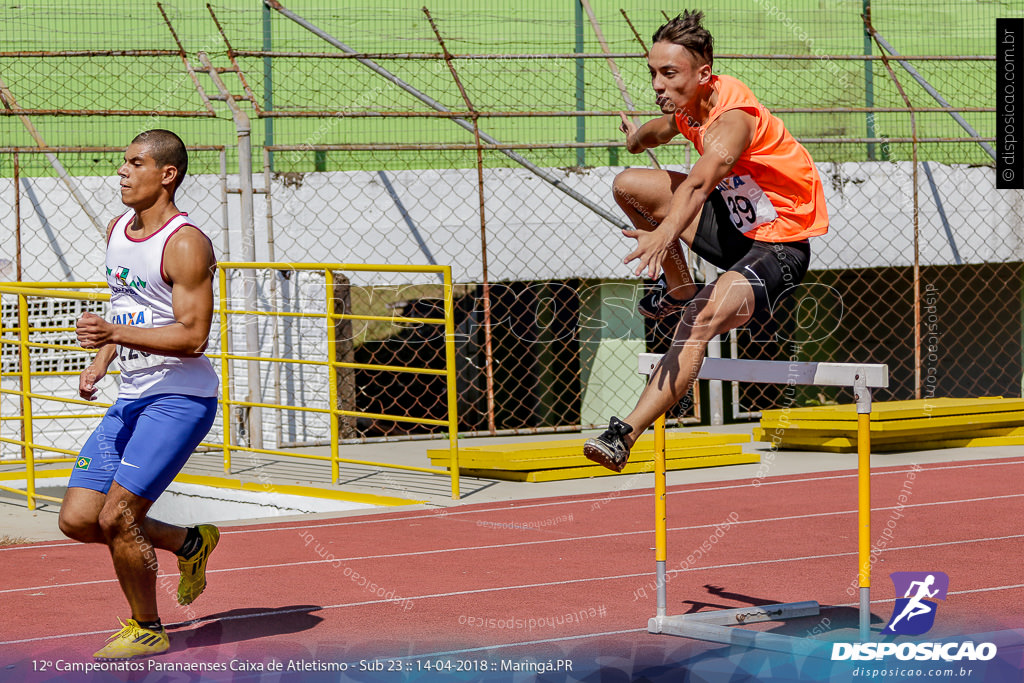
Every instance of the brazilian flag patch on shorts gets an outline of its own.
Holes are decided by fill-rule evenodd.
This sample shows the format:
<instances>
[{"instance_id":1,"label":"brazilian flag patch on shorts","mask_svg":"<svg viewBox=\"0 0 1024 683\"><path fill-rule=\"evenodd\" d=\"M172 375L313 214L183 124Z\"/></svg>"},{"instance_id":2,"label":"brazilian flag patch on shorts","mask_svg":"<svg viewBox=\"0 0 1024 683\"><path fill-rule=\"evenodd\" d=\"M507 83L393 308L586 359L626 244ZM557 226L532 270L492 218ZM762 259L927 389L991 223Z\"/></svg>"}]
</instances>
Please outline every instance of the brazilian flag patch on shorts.
<instances>
[{"instance_id":1,"label":"brazilian flag patch on shorts","mask_svg":"<svg viewBox=\"0 0 1024 683\"><path fill-rule=\"evenodd\" d=\"M91 463L91 458L83 457L79 457L76 462L75 469L88 470Z\"/></svg>"}]
</instances>

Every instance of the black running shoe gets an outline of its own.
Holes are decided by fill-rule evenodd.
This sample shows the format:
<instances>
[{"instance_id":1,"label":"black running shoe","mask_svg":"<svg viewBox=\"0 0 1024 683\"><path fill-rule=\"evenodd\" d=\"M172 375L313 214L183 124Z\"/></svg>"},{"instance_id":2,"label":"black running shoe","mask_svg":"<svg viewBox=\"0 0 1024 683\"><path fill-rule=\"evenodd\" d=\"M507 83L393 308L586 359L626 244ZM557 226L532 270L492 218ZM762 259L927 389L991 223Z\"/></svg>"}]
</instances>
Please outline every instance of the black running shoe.
<instances>
[{"instance_id":1,"label":"black running shoe","mask_svg":"<svg viewBox=\"0 0 1024 683\"><path fill-rule=\"evenodd\" d=\"M663 274L651 288L649 292L638 301L637 310L644 317L655 320L660 320L672 314L683 310L703 288L703 284L697 284L697 289L693 297L685 300L679 300L667 293L667 284Z\"/></svg>"},{"instance_id":2,"label":"black running shoe","mask_svg":"<svg viewBox=\"0 0 1024 683\"><path fill-rule=\"evenodd\" d=\"M585 443L583 451L587 458L615 472L621 472L627 463L630 450L622 438L633 431L633 427L613 416L610 420L608 429L599 436L588 439Z\"/></svg>"}]
</instances>

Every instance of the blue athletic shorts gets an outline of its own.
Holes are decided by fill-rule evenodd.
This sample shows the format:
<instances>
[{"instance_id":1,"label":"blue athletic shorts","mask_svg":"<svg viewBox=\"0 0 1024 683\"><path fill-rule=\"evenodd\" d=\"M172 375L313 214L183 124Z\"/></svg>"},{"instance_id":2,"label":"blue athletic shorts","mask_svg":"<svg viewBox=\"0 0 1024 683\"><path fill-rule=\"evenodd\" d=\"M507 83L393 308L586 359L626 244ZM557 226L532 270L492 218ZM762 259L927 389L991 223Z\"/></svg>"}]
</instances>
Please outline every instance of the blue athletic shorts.
<instances>
[{"instance_id":1,"label":"blue athletic shorts","mask_svg":"<svg viewBox=\"0 0 1024 683\"><path fill-rule=\"evenodd\" d=\"M217 397L198 397L179 394L160 394L137 399L118 399L109 409L80 452L67 487L80 487L107 493L113 480L134 494L154 502L182 468L196 447L209 431L217 411Z\"/></svg>"}]
</instances>

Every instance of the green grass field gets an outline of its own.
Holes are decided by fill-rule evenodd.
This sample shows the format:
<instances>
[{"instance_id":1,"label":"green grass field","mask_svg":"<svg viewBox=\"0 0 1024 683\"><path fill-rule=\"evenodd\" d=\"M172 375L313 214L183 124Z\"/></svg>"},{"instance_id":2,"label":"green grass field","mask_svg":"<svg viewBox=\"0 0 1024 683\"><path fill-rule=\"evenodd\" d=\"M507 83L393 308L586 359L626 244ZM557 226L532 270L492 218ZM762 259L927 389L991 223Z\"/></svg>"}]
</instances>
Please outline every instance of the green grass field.
<instances>
[{"instance_id":1,"label":"green grass field","mask_svg":"<svg viewBox=\"0 0 1024 683\"><path fill-rule=\"evenodd\" d=\"M745 79L770 109L865 105L863 62L831 60L830 56L864 54L860 0L731 0L708 8L707 26L715 36L717 54L799 54L819 57L813 61L716 59L715 70ZM22 107L38 109L108 109L201 111L205 107L177 57L2 57L0 74ZM86 4L37 0L0 7L0 52L117 49L176 49L155 2L128 3L99 0ZM575 2L497 1L483 9L464 0L425 0L453 54L571 53L576 49ZM875 1L872 9L875 27L904 55L993 55L996 16L1024 16L1024 0ZM273 108L285 111L429 111L426 106L350 59L274 58L271 75ZM578 83L575 59L459 59L455 64L473 104L480 111L549 111L577 109ZM418 0L377 5L294 0L285 4L360 52L433 53L440 50ZM34 122L50 145L123 147L134 133L149 127L172 127L191 145L234 145L235 129L225 104L214 102L218 118L34 116ZM446 120L418 118L295 118L273 120L273 142L290 145L365 143L472 143L472 135ZM307 151L275 155L275 171L309 171L314 169L464 167L475 165L474 152L332 152L319 156ZM797 137L836 140L808 146L819 162L865 159L866 145L837 142L866 134L865 114L780 114ZM917 69L955 106L992 106L993 62L916 62ZM194 64L199 50L208 52L216 66L228 66L225 45L202 1L166 2L165 9ZM539 144L577 141L577 119L549 117L481 118L481 128L503 142ZM624 7L645 41L662 21L659 4L632 0L617 3L593 2L613 52L639 52L640 47L618 9ZM380 59L392 72L453 109L466 108L447 68L440 60ZM235 50L261 49L264 40L262 4L257 0L228 0L213 5ZM604 59L588 59L582 72L583 109L613 112L625 107ZM334 52L334 48L277 13L270 20L271 46L278 51ZM974 143L923 144L921 157L949 163L988 163L991 159ZM639 109L653 109L645 61L639 57L616 60ZM958 137L966 135L947 114L918 114L918 134L923 137ZM75 174L108 173L118 154L68 154L63 161ZM902 100L881 62L873 68L875 106L902 106ZM33 146L33 142L18 117L0 116L0 145ZM586 141L619 141L616 117L586 117ZM910 136L907 114L877 114L875 127L878 137ZM250 56L239 60L247 81L264 104L264 59ZM538 164L554 166L577 165L576 150L537 150L524 153ZM935 106L935 102L895 64L897 76L916 106ZM620 149L586 151L585 165L629 163ZM968 112L964 116L984 137L994 134L994 115ZM216 154L198 155L193 172L216 171ZM582 30L584 52L601 52L586 18ZM50 168L42 159L23 159L26 173L48 174ZM266 121L253 118L253 143L264 144ZM910 146L895 144L891 156L910 159ZM508 166L505 156L486 154L487 165ZM0 174L11 175L11 158L0 154ZM224 74L233 93L243 92L237 77ZM681 163L682 149L665 153L668 163ZM216 91L208 76L199 79L209 95Z\"/></svg>"}]
</instances>

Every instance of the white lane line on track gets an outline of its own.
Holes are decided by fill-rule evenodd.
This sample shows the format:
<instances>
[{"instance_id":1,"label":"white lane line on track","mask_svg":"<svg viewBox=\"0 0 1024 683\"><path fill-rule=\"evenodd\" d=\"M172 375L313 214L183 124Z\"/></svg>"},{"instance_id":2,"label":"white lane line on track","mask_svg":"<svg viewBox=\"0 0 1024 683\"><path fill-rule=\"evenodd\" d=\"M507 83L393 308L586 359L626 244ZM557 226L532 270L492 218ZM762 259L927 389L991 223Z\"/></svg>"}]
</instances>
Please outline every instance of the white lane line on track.
<instances>
[{"instance_id":1,"label":"white lane line on track","mask_svg":"<svg viewBox=\"0 0 1024 683\"><path fill-rule=\"evenodd\" d=\"M44 545L29 545L13 546L0 548L0 552L23 550L33 550L58 547L67 547L81 545L79 542L66 542L64 543L56 543Z\"/></svg>"},{"instance_id":2,"label":"white lane line on track","mask_svg":"<svg viewBox=\"0 0 1024 683\"><path fill-rule=\"evenodd\" d=\"M642 632L647 633L647 628L631 629L585 634L536 640L477 647L451 651L428 653L417 655L410 655L390 658L395 660L416 659L425 659L492 650L515 647L529 646L580 639Z\"/></svg>"},{"instance_id":3,"label":"white lane line on track","mask_svg":"<svg viewBox=\"0 0 1024 683\"><path fill-rule=\"evenodd\" d=\"M593 540L654 533L652 528L636 531L625 531L583 536L578 536L487 545L436 549L364 556L340 557L329 560L321 559L208 570L207 574L324 564L335 562L352 562L460 552L467 552L556 543ZM812 518L858 514L856 510L837 511L736 521L731 523L736 526L808 519ZM116 579L97 580L6 589L0 590L0 594L109 583L115 583ZM918 507L970 503L1024 497L1024 493L1004 496L996 496L904 505L903 509ZM724 520L719 523L676 527L671 527L666 531L675 532L717 528L728 520ZM898 509L898 507L873 508L873 512L883 512ZM175 574L159 574L158 578L173 577ZM999 539L1012 538L1016 536L1006 536Z\"/></svg>"},{"instance_id":4,"label":"white lane line on track","mask_svg":"<svg viewBox=\"0 0 1024 683\"><path fill-rule=\"evenodd\" d=\"M387 600L373 600L324 606L314 610L303 608L276 610L208 619L200 618L190 622L182 622L166 625L171 628L206 622L226 621L265 616L273 616L301 612L317 612L343 608L452 597L483 593L489 593L604 581L643 577L650 578L651 571L637 573L584 578L508 586L502 586L404 597ZM679 569L668 569L668 574L732 568L756 565L784 563L851 556L857 556L857 551L817 555L780 558ZM1023 538L1024 534L1009 536L973 539L887 548L879 552L887 552ZM0 646L58 638L75 637L110 631L92 631L81 633L63 634L0 642ZM982 589L977 588L977 592L1017 587L1010 586Z\"/></svg>"},{"instance_id":5,"label":"white lane line on track","mask_svg":"<svg viewBox=\"0 0 1024 683\"><path fill-rule=\"evenodd\" d=\"M449 508L437 508L431 511L412 513L405 516L379 519L371 518L361 518L356 521L334 522L296 526L277 526L259 529L239 528L220 532L222 536L345 526L374 524L495 512L507 512L540 507L550 507L598 502L605 503L615 500L624 500L650 497L650 491L619 495L617 490L594 498L546 501L523 505L507 504L497 507L483 509L461 510ZM949 470L1018 465L1024 464L1024 460L1016 460L946 466L921 466L921 471ZM767 486L855 478L858 474L854 473L784 480L778 481L762 480L759 486ZM754 488L750 483L667 491L669 495ZM44 545L26 545L0 548L0 552L43 548L76 546L81 544L74 542ZM873 477L898 474L906 474L910 468L871 473Z\"/></svg>"},{"instance_id":6,"label":"white lane line on track","mask_svg":"<svg viewBox=\"0 0 1024 683\"><path fill-rule=\"evenodd\" d=\"M443 652L427 652L420 654L409 654L402 656L390 657L394 659L428 659L432 657L437 657L510 648L561 642L568 640L582 640L586 638L599 638L603 636L616 636L628 633L647 633L647 629L628 629L624 631L605 631L597 633L586 633L575 636L563 636L559 638L546 638L542 640L531 640L514 643L501 643L497 645L484 645L457 650L447 650ZM962 595L966 593L985 593L989 591L1003 591L1024 588L1024 584L1016 584L1012 586L997 586L990 588L979 588L963 591L950 591L945 595ZM860 602L851 602L843 605L821 605L822 609L841 607L858 607ZM897 598L888 598L883 600L871 600L872 605L895 602ZM967 634L968 637L976 634Z\"/></svg>"},{"instance_id":7,"label":"white lane line on track","mask_svg":"<svg viewBox=\"0 0 1024 683\"><path fill-rule=\"evenodd\" d=\"M1013 585L1007 585L988 588L967 589L956 591L948 591L946 596L953 595L980 593L992 591L1012 590L1024 588L1024 584L1015 584ZM823 608L827 607L831 608L838 607L859 607L859 602L848 603L833 605L822 606ZM895 602L896 597L884 599L871 599L871 604L879 604Z\"/></svg>"},{"instance_id":8,"label":"white lane line on track","mask_svg":"<svg viewBox=\"0 0 1024 683\"><path fill-rule=\"evenodd\" d=\"M523 505L507 505L500 507L462 511L450 508L439 508L433 511L386 519L344 522L337 522L306 526L280 527L265 529L237 529L225 532L225 534L258 533L270 531L355 525L367 522L382 523L393 521L403 521L436 517L496 512L507 512L539 507L549 507L599 502L606 503L612 500L626 500L634 498L651 498L650 490L624 495L617 495L618 491L607 493L595 498L540 502ZM760 487L773 485L794 484L841 479L856 479L858 473L853 472L845 474L802 478L777 481L761 481ZM755 488L749 483L743 483L668 491L668 495L679 495L693 493ZM1024 465L1024 460L938 467L922 466L919 471L962 469L991 466ZM872 473L873 477L908 473L912 469L909 468L903 469Z\"/></svg>"},{"instance_id":9,"label":"white lane line on track","mask_svg":"<svg viewBox=\"0 0 1024 683\"><path fill-rule=\"evenodd\" d=\"M480 588L467 591L454 591L450 593L435 593L402 597L401 601L429 600L439 598L448 598L479 593L496 593L534 588L543 588L621 579L650 578L650 571L639 573L618 574L613 577L595 577L588 579L571 579L564 581L555 581L538 584L524 584L516 586L501 586L489 588ZM354 607L398 602L397 598L391 600L367 600L359 602L348 602L311 609L307 607L300 607L288 609L269 609L265 611L210 618L199 617L195 621L164 625L168 630L209 623L228 622L264 616L277 616L302 612L315 612ZM849 556L858 553L836 553L829 555L817 555L801 557L790 557L754 562L741 562L675 570L676 574L682 571L699 571L711 569L718 569L755 564L764 564L778 562L794 562L802 560ZM111 633L110 629L102 631L88 631L81 633L71 633L12 640L0 641L0 645L14 645L20 643L28 643L59 638L76 638L80 636L90 636L102 633ZM920 546L907 546L900 548L887 548L883 552L940 546L989 541L994 539L977 539L970 541L959 541L952 543L939 543ZM1021 588L1021 585L1015 585L950 592L949 595L964 593L980 593ZM1024 538L1024 534L1017 537L1003 537L1006 538ZM881 601L871 600L872 604Z\"/></svg>"}]
</instances>

